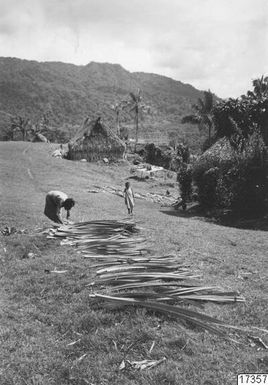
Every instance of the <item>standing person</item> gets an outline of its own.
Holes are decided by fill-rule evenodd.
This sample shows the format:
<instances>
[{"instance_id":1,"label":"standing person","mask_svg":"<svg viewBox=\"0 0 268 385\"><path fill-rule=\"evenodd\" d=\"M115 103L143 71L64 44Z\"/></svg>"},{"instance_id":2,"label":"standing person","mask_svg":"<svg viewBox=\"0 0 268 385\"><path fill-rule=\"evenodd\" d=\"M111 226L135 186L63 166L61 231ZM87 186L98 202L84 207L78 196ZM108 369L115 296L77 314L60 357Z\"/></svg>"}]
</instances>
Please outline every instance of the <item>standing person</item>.
<instances>
[{"instance_id":1,"label":"standing person","mask_svg":"<svg viewBox=\"0 0 268 385\"><path fill-rule=\"evenodd\" d=\"M135 204L134 203L134 194L129 182L126 182L125 184L124 195L125 203L127 207L128 211L129 214L133 214L133 209Z\"/></svg>"},{"instance_id":2,"label":"standing person","mask_svg":"<svg viewBox=\"0 0 268 385\"><path fill-rule=\"evenodd\" d=\"M67 213L66 217L67 221L70 216L70 212L71 208L75 205L75 202L73 198L68 198L68 196L64 193L60 191L50 191L46 196L46 200L44 212L45 215L54 222L63 224L63 220L61 214L61 209L64 208L67 212Z\"/></svg>"}]
</instances>

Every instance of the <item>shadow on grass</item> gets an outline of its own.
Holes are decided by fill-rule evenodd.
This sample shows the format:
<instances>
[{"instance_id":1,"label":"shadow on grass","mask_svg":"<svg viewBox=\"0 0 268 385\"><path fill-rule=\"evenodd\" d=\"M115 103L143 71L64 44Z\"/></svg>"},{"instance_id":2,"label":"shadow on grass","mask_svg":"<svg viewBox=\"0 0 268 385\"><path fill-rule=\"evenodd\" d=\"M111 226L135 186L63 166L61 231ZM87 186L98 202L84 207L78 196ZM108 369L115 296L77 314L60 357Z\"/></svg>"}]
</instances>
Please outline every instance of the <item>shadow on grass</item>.
<instances>
[{"instance_id":1,"label":"shadow on grass","mask_svg":"<svg viewBox=\"0 0 268 385\"><path fill-rule=\"evenodd\" d=\"M186 210L184 211L181 209L177 210L173 208L168 208L170 209L164 208L163 210L163 207L160 211L165 214L171 216L180 217L191 218L195 218L200 217L200 215L196 214L194 214L191 212ZM202 219L206 219L202 217L201 215L201 220Z\"/></svg>"},{"instance_id":2,"label":"shadow on grass","mask_svg":"<svg viewBox=\"0 0 268 385\"><path fill-rule=\"evenodd\" d=\"M248 230L253 230L268 231L268 217L245 219L238 218L230 214L226 215L221 214L217 213L209 213L204 210L197 204L192 204L189 208L184 211L181 209L177 210L173 208L162 208L161 213L172 216L184 218L190 218L212 223L221 226L230 227Z\"/></svg>"},{"instance_id":3,"label":"shadow on grass","mask_svg":"<svg viewBox=\"0 0 268 385\"><path fill-rule=\"evenodd\" d=\"M160 211L165 214L167 215L185 218L194 218L206 221L213 221L214 218L208 216L198 203L189 203L191 204L187 204L187 208L188 209L184 210L180 207L176 209L175 207L162 207Z\"/></svg>"},{"instance_id":4,"label":"shadow on grass","mask_svg":"<svg viewBox=\"0 0 268 385\"><path fill-rule=\"evenodd\" d=\"M218 221L217 220L217 224L222 225L220 226L232 227L241 229L250 230L268 231L268 218L264 217L264 218L244 219L228 218L224 218Z\"/></svg>"}]
</instances>

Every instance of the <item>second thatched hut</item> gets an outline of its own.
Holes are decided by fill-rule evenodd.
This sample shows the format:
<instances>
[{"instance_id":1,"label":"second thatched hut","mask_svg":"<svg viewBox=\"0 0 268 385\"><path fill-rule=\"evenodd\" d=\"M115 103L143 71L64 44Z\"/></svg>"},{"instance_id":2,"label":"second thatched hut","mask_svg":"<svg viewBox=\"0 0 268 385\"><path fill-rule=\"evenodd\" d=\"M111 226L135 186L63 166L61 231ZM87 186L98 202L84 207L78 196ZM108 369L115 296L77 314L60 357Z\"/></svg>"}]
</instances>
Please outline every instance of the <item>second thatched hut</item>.
<instances>
[{"instance_id":1,"label":"second thatched hut","mask_svg":"<svg viewBox=\"0 0 268 385\"><path fill-rule=\"evenodd\" d=\"M68 143L68 158L71 160L78 160L85 159L88 161L95 161L107 158L112 161L124 158L125 148L125 144L120 139L106 124L102 122L100 117L92 120L86 118L82 126L78 131L73 139Z\"/></svg>"}]
</instances>

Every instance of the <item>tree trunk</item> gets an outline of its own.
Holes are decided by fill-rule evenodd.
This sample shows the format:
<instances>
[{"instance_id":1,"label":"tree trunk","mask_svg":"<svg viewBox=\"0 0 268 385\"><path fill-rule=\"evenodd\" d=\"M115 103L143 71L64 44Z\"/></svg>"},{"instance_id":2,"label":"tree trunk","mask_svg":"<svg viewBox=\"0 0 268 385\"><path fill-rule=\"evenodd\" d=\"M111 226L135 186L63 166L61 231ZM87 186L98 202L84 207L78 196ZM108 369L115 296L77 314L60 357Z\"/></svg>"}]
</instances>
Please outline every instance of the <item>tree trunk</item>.
<instances>
[{"instance_id":1,"label":"tree trunk","mask_svg":"<svg viewBox=\"0 0 268 385\"><path fill-rule=\"evenodd\" d=\"M21 129L22 134L22 138L24 142L25 141L26 135L26 129L24 128Z\"/></svg>"},{"instance_id":2,"label":"tree trunk","mask_svg":"<svg viewBox=\"0 0 268 385\"><path fill-rule=\"evenodd\" d=\"M117 130L117 134L119 138L120 136L120 128L119 115L119 111L117 111L116 114L116 118Z\"/></svg>"},{"instance_id":3,"label":"tree trunk","mask_svg":"<svg viewBox=\"0 0 268 385\"><path fill-rule=\"evenodd\" d=\"M136 149L138 141L138 130L139 126L138 128L139 120L139 114L138 110L136 110L135 119L135 131L136 129L135 136L135 151L136 153Z\"/></svg>"}]
</instances>

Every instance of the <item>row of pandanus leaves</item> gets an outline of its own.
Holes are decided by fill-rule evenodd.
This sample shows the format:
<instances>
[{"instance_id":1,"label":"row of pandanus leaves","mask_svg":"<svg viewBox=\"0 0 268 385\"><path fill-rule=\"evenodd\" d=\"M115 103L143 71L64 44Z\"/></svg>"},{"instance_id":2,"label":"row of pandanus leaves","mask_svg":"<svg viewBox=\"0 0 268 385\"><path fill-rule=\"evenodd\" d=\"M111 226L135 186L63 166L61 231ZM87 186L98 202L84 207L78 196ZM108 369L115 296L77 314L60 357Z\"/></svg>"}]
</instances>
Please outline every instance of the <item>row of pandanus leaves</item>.
<instances>
[{"instance_id":1,"label":"row of pandanus leaves","mask_svg":"<svg viewBox=\"0 0 268 385\"><path fill-rule=\"evenodd\" d=\"M177 256L173 255L157 256L151 255L145 246L145 239L139 235L139 230L134 222L127 220L116 221L112 220L99 220L60 226L52 236L62 238L62 244L75 246L84 257L94 261L90 268L95 270L95 281L89 284L96 292L90 295L102 304L113 304L115 308L134 305L173 316L184 323L189 323L204 330L223 336L228 336L226 331L231 326L216 318L195 310L193 306L200 302L209 302L224 303L243 302L244 298L234 292L225 292L213 286L203 286L200 282L199 276L191 272L190 268L181 262Z\"/></svg>"}]
</instances>

